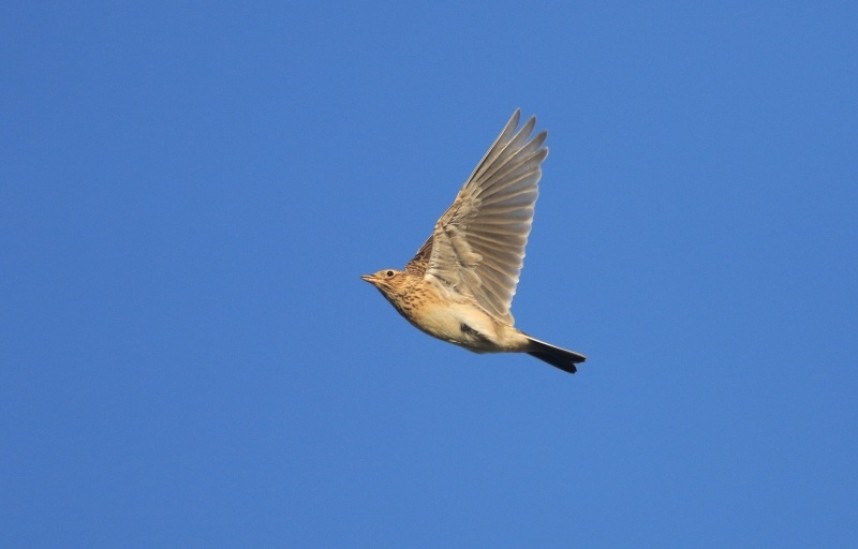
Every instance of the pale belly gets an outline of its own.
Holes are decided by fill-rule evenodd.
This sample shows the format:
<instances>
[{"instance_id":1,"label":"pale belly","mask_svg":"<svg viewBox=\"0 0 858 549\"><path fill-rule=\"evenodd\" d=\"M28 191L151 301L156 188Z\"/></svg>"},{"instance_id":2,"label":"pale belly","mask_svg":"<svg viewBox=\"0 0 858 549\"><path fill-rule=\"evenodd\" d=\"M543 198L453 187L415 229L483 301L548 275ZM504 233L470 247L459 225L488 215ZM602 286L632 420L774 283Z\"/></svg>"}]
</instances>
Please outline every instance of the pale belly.
<instances>
[{"instance_id":1,"label":"pale belly","mask_svg":"<svg viewBox=\"0 0 858 549\"><path fill-rule=\"evenodd\" d=\"M426 306L421 309L419 317L419 323L413 322L416 327L437 338L461 346L478 353L510 351L519 338L524 339L516 330L499 324L487 314L481 310L467 303L448 303L440 306Z\"/></svg>"}]
</instances>

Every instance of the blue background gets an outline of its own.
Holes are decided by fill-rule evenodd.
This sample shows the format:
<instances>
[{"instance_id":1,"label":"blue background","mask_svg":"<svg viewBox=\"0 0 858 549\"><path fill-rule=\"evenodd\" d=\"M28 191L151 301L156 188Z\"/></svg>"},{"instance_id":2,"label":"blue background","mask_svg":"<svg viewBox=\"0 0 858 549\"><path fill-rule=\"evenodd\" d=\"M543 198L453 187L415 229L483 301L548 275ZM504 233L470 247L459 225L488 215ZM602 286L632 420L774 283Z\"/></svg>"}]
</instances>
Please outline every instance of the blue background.
<instances>
[{"instance_id":1,"label":"blue background","mask_svg":"<svg viewBox=\"0 0 858 549\"><path fill-rule=\"evenodd\" d=\"M858 537L858 14L854 2L452 3L170 3L4 3L0 20L0 321L0 543L3 547L510 546L846 547ZM410 326L358 275L406 263L512 112L519 105L549 131L549 148L525 268L513 310L521 329L590 356L577 375L569 376L524 355L480 356L432 339Z\"/></svg>"}]
</instances>

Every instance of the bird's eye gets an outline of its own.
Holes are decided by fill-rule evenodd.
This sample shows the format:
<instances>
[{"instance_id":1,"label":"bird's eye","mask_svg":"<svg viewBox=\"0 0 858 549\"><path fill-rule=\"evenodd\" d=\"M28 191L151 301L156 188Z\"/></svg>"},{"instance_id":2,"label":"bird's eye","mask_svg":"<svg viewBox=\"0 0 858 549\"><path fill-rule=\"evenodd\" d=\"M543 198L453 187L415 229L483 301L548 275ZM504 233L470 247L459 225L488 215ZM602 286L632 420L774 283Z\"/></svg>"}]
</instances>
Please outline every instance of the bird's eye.
<instances>
[{"instance_id":1,"label":"bird's eye","mask_svg":"<svg viewBox=\"0 0 858 549\"><path fill-rule=\"evenodd\" d=\"M392 270L388 270L385 272L385 276L388 278L390 278L394 276L394 271Z\"/></svg>"}]
</instances>

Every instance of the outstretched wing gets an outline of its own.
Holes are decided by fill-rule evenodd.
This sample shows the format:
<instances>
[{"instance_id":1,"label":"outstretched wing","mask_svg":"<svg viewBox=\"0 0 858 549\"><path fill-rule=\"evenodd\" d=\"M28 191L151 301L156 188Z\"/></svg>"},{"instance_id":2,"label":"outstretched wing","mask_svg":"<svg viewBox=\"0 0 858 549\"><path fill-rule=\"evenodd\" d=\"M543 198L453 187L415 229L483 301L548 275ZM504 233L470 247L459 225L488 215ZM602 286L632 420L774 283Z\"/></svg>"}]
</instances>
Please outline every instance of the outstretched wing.
<instances>
[{"instance_id":1,"label":"outstretched wing","mask_svg":"<svg viewBox=\"0 0 858 549\"><path fill-rule=\"evenodd\" d=\"M461 294L472 298L489 313L501 321L513 325L513 319L509 309L518 283L530 231L541 172L541 164L549 153L544 143L548 133L543 131L531 138L536 121L533 116L519 129L520 111L517 109L458 194L453 204L437 222L433 233L406 267L407 272L437 279Z\"/></svg>"}]
</instances>

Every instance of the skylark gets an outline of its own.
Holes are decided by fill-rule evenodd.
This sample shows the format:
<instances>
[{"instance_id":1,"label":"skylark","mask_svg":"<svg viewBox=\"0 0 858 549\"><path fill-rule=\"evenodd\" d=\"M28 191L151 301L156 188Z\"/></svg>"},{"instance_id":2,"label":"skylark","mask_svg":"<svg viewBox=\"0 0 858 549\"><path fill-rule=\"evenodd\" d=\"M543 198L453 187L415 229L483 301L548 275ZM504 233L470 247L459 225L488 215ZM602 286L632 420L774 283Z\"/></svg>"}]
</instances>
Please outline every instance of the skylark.
<instances>
[{"instance_id":1,"label":"skylark","mask_svg":"<svg viewBox=\"0 0 858 549\"><path fill-rule=\"evenodd\" d=\"M404 270L387 269L360 277L375 286L400 314L416 327L432 336L478 353L501 352L527 353L569 373L576 373L576 364L584 361L586 356L538 340L515 328L510 308L519 278L532 221L541 173L541 164L547 156L546 130L531 138L536 121L533 116L519 129L520 110L516 110L458 194L452 205L436 223L433 232Z\"/></svg>"}]
</instances>

